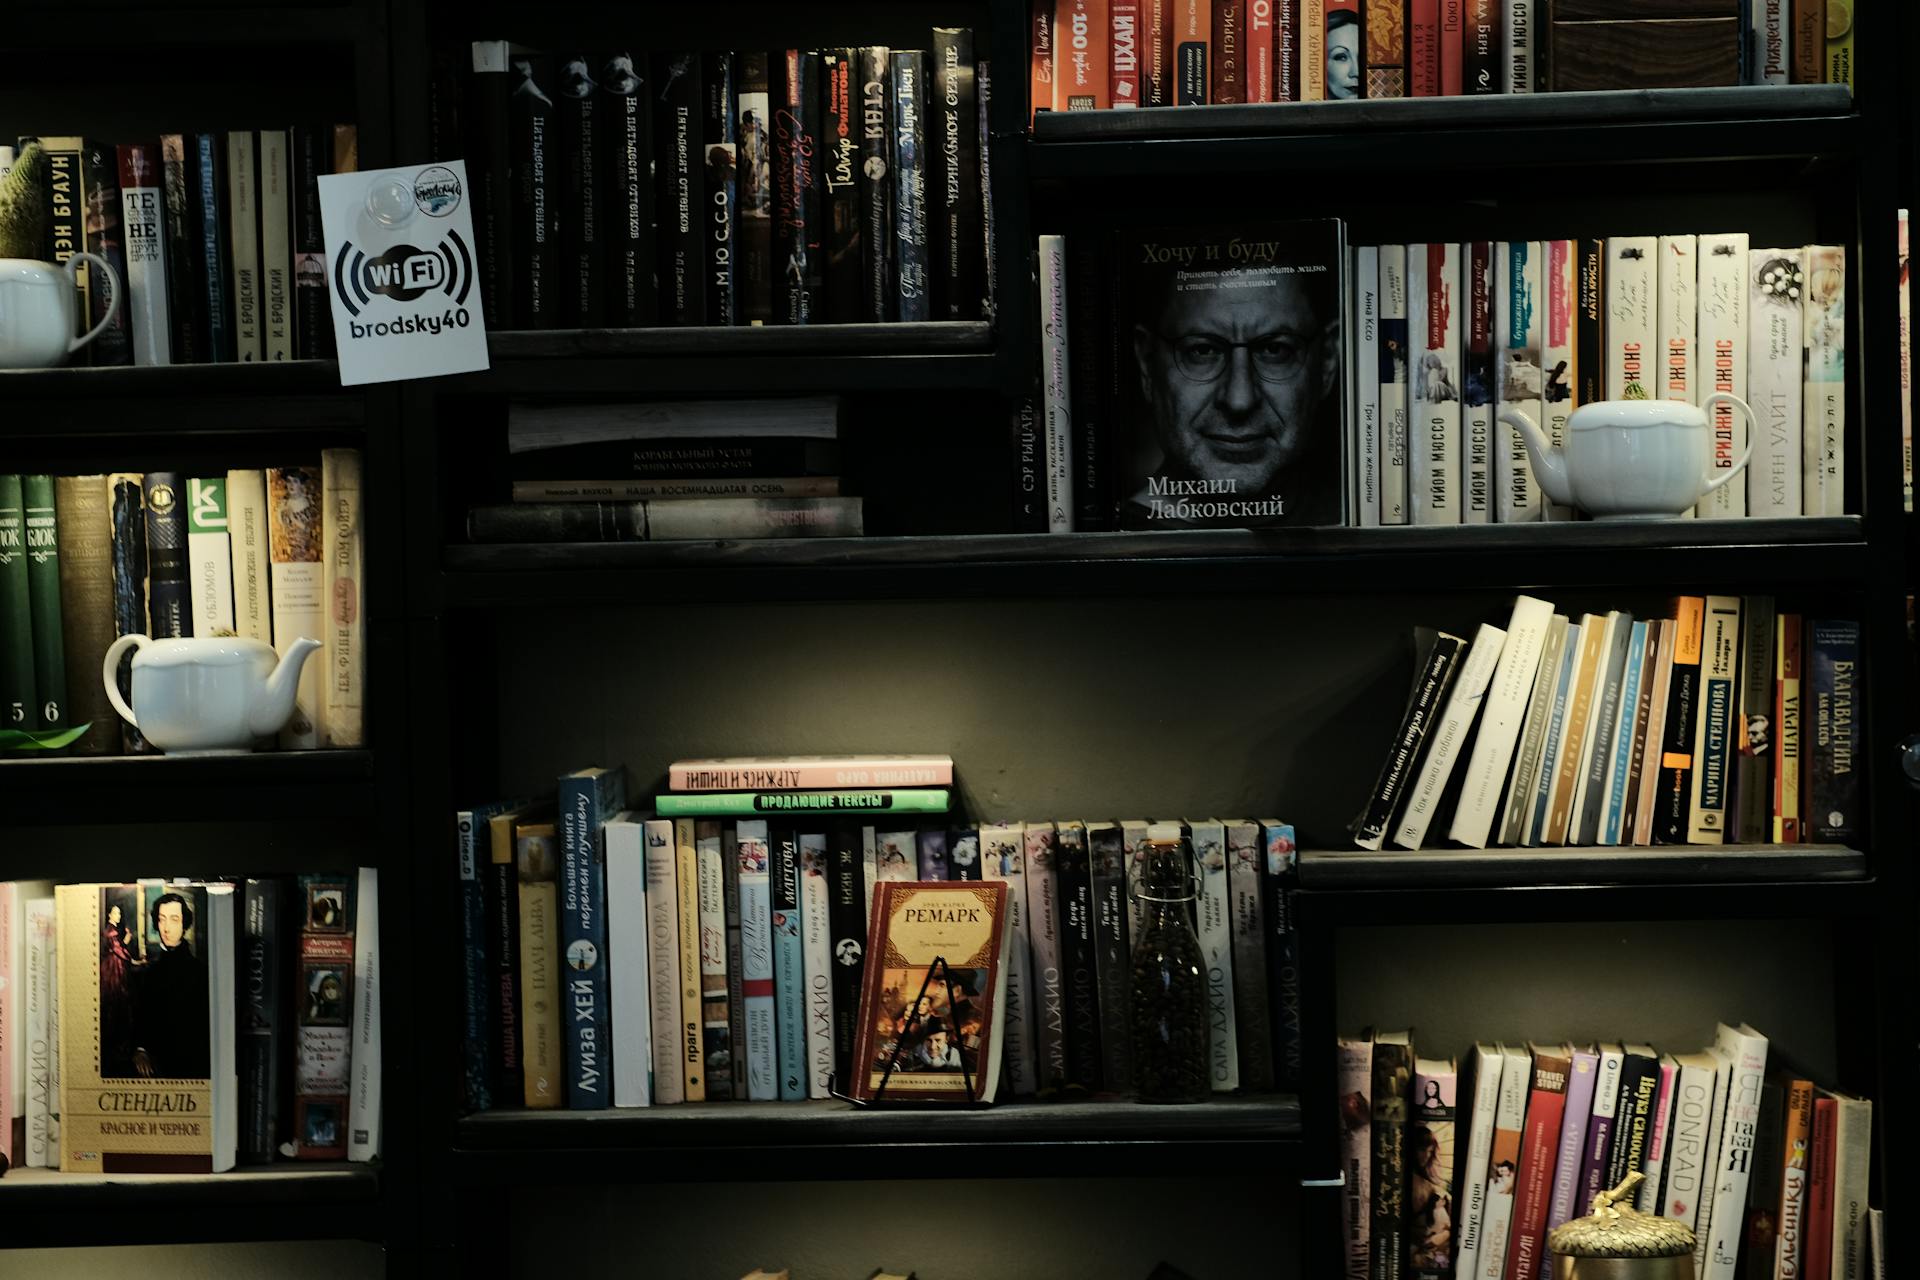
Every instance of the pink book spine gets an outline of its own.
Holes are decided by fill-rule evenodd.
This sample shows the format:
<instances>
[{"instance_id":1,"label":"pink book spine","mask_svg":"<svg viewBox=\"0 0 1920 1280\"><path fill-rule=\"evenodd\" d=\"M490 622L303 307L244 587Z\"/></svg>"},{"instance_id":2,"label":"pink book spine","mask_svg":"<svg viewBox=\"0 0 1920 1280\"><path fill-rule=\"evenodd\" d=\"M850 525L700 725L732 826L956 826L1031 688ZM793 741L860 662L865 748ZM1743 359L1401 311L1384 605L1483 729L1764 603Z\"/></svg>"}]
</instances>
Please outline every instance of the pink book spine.
<instances>
[{"instance_id":1,"label":"pink book spine","mask_svg":"<svg viewBox=\"0 0 1920 1280\"><path fill-rule=\"evenodd\" d=\"M950 758L905 756L894 758L838 758L834 759L756 758L681 761L669 766L669 789L682 792L705 792L789 790L820 790L952 786L953 766Z\"/></svg>"}]
</instances>

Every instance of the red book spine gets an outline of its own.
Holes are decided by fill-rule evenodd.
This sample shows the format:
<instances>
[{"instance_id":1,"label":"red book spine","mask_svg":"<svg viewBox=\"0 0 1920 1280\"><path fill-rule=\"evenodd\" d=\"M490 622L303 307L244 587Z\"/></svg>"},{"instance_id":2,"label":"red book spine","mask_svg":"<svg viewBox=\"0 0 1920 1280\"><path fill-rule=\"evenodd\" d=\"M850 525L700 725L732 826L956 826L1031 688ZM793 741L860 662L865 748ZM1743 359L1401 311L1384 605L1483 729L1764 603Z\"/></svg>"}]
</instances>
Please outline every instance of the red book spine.
<instances>
[{"instance_id":1,"label":"red book spine","mask_svg":"<svg viewBox=\"0 0 1920 1280\"><path fill-rule=\"evenodd\" d=\"M1837 1100L1820 1095L1815 1099L1811 1135L1810 1170L1803 1258L1798 1280L1833 1280L1831 1261L1834 1219L1835 1129L1837 1118Z\"/></svg>"},{"instance_id":2,"label":"red book spine","mask_svg":"<svg viewBox=\"0 0 1920 1280\"><path fill-rule=\"evenodd\" d=\"M1069 111L1106 109L1109 105L1110 53L1111 42L1108 0L1059 0L1056 9L1056 39L1058 43L1056 108Z\"/></svg>"},{"instance_id":3,"label":"red book spine","mask_svg":"<svg viewBox=\"0 0 1920 1280\"><path fill-rule=\"evenodd\" d=\"M1533 1085L1530 1093L1517 1180L1504 1280L1536 1280L1545 1252L1546 1221L1549 1209L1571 1057L1558 1050L1535 1051Z\"/></svg>"},{"instance_id":4,"label":"red book spine","mask_svg":"<svg viewBox=\"0 0 1920 1280\"><path fill-rule=\"evenodd\" d=\"M1143 85L1145 106L1165 106L1172 104L1170 74L1167 7L1173 0L1144 0L1143 57Z\"/></svg>"},{"instance_id":5,"label":"red book spine","mask_svg":"<svg viewBox=\"0 0 1920 1280\"><path fill-rule=\"evenodd\" d=\"M1217 104L1239 103L1245 101L1244 60L1244 30L1246 18L1246 0L1215 0L1212 13L1213 29L1213 59L1211 67L1209 102Z\"/></svg>"},{"instance_id":6,"label":"red book spine","mask_svg":"<svg viewBox=\"0 0 1920 1280\"><path fill-rule=\"evenodd\" d=\"M1056 74L1054 35L1054 14L1051 4L1042 0L1033 6L1032 13L1030 65L1030 117L1039 111L1055 109L1054 98Z\"/></svg>"},{"instance_id":7,"label":"red book spine","mask_svg":"<svg viewBox=\"0 0 1920 1280\"><path fill-rule=\"evenodd\" d=\"M1440 69L1440 93L1445 96L1461 96L1464 92L1464 0L1441 0L1439 57Z\"/></svg>"},{"instance_id":8,"label":"red book spine","mask_svg":"<svg viewBox=\"0 0 1920 1280\"><path fill-rule=\"evenodd\" d=\"M1275 12L1273 83L1273 102L1295 102L1300 100L1300 41L1299 36L1300 0L1276 0Z\"/></svg>"},{"instance_id":9,"label":"red book spine","mask_svg":"<svg viewBox=\"0 0 1920 1280\"><path fill-rule=\"evenodd\" d=\"M1138 107L1143 100L1141 68L1143 0L1111 0L1111 21L1112 33L1110 90L1112 105L1116 108Z\"/></svg>"},{"instance_id":10,"label":"red book spine","mask_svg":"<svg viewBox=\"0 0 1920 1280\"><path fill-rule=\"evenodd\" d=\"M1439 96L1441 92L1440 73L1440 0L1409 0L1409 96Z\"/></svg>"},{"instance_id":11,"label":"red book spine","mask_svg":"<svg viewBox=\"0 0 1920 1280\"><path fill-rule=\"evenodd\" d=\"M1276 0L1247 0L1247 24L1243 33L1245 100L1250 103L1267 103L1274 100L1274 56Z\"/></svg>"},{"instance_id":12,"label":"red book spine","mask_svg":"<svg viewBox=\"0 0 1920 1280\"><path fill-rule=\"evenodd\" d=\"M1825 64L1824 60L1826 17L1826 0L1792 0L1790 12L1792 24L1792 43L1789 60L1789 83L1821 83L1824 78Z\"/></svg>"}]
</instances>

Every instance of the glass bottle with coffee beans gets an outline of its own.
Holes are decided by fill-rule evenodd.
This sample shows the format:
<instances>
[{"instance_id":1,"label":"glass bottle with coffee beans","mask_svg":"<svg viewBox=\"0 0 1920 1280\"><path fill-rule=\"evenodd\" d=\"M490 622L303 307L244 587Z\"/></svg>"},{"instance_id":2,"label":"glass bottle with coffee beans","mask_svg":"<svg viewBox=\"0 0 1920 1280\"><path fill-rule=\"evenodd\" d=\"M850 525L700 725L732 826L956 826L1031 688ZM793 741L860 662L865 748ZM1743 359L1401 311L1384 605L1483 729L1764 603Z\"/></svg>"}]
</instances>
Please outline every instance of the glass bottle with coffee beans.
<instances>
[{"instance_id":1,"label":"glass bottle with coffee beans","mask_svg":"<svg viewBox=\"0 0 1920 1280\"><path fill-rule=\"evenodd\" d=\"M1207 1058L1206 982L1202 951L1192 921L1197 888L1186 839L1151 839L1146 842L1140 887L1141 929L1132 954L1131 1023L1134 1073L1138 1100L1151 1103L1186 1103L1206 1101L1210 1094Z\"/></svg>"}]
</instances>

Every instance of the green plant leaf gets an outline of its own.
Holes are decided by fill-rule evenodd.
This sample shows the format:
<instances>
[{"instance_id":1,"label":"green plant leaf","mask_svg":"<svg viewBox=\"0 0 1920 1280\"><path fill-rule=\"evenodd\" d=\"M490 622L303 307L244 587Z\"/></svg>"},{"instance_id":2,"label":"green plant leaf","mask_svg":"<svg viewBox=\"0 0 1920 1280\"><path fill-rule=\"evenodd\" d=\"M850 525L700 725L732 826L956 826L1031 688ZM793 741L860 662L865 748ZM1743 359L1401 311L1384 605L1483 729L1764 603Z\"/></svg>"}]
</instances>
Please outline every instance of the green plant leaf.
<instances>
[{"instance_id":1,"label":"green plant leaf","mask_svg":"<svg viewBox=\"0 0 1920 1280\"><path fill-rule=\"evenodd\" d=\"M0 750L57 750L70 745L86 734L91 727L90 723L55 732L46 733L18 730L0 730Z\"/></svg>"}]
</instances>

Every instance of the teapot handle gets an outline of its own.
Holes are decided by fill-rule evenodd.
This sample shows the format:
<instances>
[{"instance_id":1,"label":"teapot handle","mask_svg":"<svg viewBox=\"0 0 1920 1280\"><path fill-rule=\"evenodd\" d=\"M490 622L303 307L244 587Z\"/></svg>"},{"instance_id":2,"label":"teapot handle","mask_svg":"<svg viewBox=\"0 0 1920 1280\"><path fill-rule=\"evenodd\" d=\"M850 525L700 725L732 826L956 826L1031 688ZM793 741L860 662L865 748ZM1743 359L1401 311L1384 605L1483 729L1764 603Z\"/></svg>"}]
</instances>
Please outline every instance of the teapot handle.
<instances>
[{"instance_id":1,"label":"teapot handle","mask_svg":"<svg viewBox=\"0 0 1920 1280\"><path fill-rule=\"evenodd\" d=\"M138 728L138 722L134 712L121 695L118 678L120 661L129 648L143 647L151 642L148 636L131 632L116 639L106 651L103 659L102 676L109 701L117 712L129 723Z\"/></svg>"},{"instance_id":2,"label":"teapot handle","mask_svg":"<svg viewBox=\"0 0 1920 1280\"><path fill-rule=\"evenodd\" d=\"M64 266L71 284L77 289L78 266L84 261L92 266L89 284L94 284L95 279L104 280L108 299L103 317L83 335L70 341L69 353L77 351L95 340L115 320L120 298L120 281L117 273L108 261L96 254L84 251L75 251Z\"/></svg>"},{"instance_id":3,"label":"teapot handle","mask_svg":"<svg viewBox=\"0 0 1920 1280\"><path fill-rule=\"evenodd\" d=\"M1700 493L1702 497L1713 492L1730 480L1747 466L1750 461L1757 424L1757 420L1750 406L1741 398L1729 392L1714 392L1705 398L1701 405L1702 409L1709 409L1717 402L1725 402L1733 406L1746 416L1748 425L1749 443L1747 448L1733 465L1709 482Z\"/></svg>"}]
</instances>

